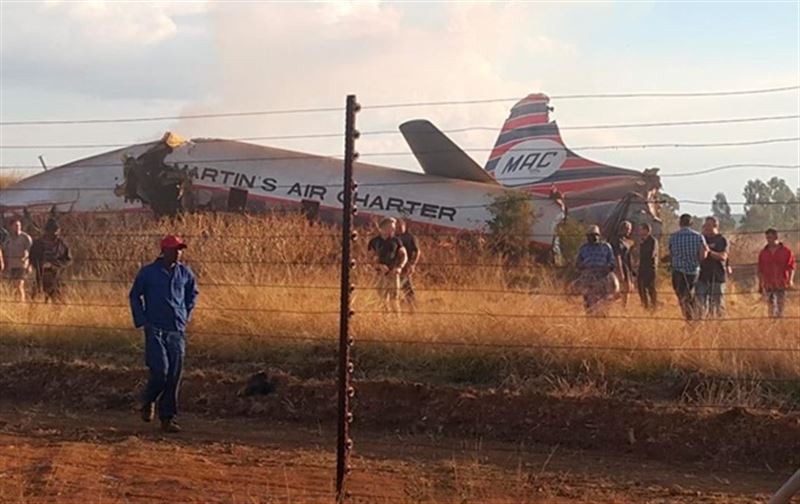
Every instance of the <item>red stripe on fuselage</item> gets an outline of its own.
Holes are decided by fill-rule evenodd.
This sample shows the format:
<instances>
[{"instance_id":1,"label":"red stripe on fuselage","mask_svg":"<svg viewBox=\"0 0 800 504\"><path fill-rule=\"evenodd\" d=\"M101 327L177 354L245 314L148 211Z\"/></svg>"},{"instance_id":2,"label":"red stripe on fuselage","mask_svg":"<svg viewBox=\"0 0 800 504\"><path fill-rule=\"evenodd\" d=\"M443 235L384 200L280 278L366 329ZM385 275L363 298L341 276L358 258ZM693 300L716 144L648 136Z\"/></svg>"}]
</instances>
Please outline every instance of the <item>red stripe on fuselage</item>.
<instances>
[{"instance_id":1,"label":"red stripe on fuselage","mask_svg":"<svg viewBox=\"0 0 800 504\"><path fill-rule=\"evenodd\" d=\"M505 132L522 127L536 125L548 124L548 113L534 113L521 116L507 120L504 124L501 131Z\"/></svg>"},{"instance_id":2,"label":"red stripe on fuselage","mask_svg":"<svg viewBox=\"0 0 800 504\"><path fill-rule=\"evenodd\" d=\"M538 194L548 195L554 186L565 196L574 196L582 191L590 189L592 190L599 189L606 187L613 187L615 182L621 182L627 179L632 179L636 176L623 175L619 176L601 177L589 179L583 179L574 181L556 182L550 182L532 185L520 188L520 189Z\"/></svg>"},{"instance_id":3,"label":"red stripe on fuselage","mask_svg":"<svg viewBox=\"0 0 800 504\"><path fill-rule=\"evenodd\" d=\"M555 141L563 146L563 142L560 136L556 135L544 135L540 136L534 136L513 140L497 146L493 149L488 160L491 161L500 157L517 144L534 139L545 139Z\"/></svg>"}]
</instances>

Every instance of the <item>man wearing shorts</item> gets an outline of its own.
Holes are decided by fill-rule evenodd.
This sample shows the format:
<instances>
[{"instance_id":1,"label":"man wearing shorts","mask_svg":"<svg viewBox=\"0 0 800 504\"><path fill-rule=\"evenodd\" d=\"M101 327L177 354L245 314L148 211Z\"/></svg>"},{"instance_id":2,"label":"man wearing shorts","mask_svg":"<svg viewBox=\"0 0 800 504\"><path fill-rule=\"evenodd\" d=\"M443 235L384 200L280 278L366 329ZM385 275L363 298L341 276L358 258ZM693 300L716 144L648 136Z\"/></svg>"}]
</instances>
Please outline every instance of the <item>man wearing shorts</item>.
<instances>
[{"instance_id":1,"label":"man wearing shorts","mask_svg":"<svg viewBox=\"0 0 800 504\"><path fill-rule=\"evenodd\" d=\"M407 262L407 253L401 241L396 235L396 218L384 218L379 225L380 234L372 239L368 245L368 249L375 254L376 263L375 267L378 275L378 293L385 309L399 314L400 275Z\"/></svg>"},{"instance_id":2,"label":"man wearing shorts","mask_svg":"<svg viewBox=\"0 0 800 504\"><path fill-rule=\"evenodd\" d=\"M22 222L18 219L13 219L10 223L10 232L5 244L5 260L7 264L8 272L8 276L11 281L14 288L15 297L21 301L25 301L26 297L25 286L25 280L28 274L31 270L30 261L30 252L33 242L32 238L26 233L22 231Z\"/></svg>"}]
</instances>

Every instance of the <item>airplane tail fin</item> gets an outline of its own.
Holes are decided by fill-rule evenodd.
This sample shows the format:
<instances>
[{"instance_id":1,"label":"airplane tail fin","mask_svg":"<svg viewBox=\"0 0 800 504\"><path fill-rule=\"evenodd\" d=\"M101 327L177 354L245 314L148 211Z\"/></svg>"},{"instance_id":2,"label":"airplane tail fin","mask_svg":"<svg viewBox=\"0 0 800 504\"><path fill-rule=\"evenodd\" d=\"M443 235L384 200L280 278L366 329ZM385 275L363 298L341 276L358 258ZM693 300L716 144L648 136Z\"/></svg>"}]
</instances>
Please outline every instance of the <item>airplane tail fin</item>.
<instances>
[{"instance_id":1,"label":"airplane tail fin","mask_svg":"<svg viewBox=\"0 0 800 504\"><path fill-rule=\"evenodd\" d=\"M542 194L558 191L566 197L568 205L572 208L606 202L617 201L630 192L647 194L661 186L658 177L653 170L639 171L611 166L584 158L572 151L565 145L556 122L550 120L549 114L552 110L549 97L540 93L528 95L514 105L500 132L485 167L485 171L494 177L500 184Z\"/></svg>"},{"instance_id":2,"label":"airplane tail fin","mask_svg":"<svg viewBox=\"0 0 800 504\"><path fill-rule=\"evenodd\" d=\"M484 169L502 184L512 186L527 185L545 177L552 168L558 169L565 159L565 149L556 124L549 121L549 113L552 109L549 105L549 97L541 93L528 95L513 106L508 117L504 123Z\"/></svg>"}]
</instances>

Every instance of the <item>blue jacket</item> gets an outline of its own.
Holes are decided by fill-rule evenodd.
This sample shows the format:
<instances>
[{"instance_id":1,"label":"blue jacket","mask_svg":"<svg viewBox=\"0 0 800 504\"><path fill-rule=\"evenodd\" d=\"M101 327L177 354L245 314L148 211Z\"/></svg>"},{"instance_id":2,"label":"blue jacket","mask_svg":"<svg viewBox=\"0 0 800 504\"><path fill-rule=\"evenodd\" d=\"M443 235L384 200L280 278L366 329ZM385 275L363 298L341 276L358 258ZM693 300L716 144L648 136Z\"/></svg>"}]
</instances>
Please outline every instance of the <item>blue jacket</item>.
<instances>
[{"instance_id":1,"label":"blue jacket","mask_svg":"<svg viewBox=\"0 0 800 504\"><path fill-rule=\"evenodd\" d=\"M138 328L146 325L165 330L184 331L195 306L198 293L194 274L189 267L181 263L177 263L171 271L165 269L160 258L154 262L141 268L133 284L129 296L134 325Z\"/></svg>"}]
</instances>

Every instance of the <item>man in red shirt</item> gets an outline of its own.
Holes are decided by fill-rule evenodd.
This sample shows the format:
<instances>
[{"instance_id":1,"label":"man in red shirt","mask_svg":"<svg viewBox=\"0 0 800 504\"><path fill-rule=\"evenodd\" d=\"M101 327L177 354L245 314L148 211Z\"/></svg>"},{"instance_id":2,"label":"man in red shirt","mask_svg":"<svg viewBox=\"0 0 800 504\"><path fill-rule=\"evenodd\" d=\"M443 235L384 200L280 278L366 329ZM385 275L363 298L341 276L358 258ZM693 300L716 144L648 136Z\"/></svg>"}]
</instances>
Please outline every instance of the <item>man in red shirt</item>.
<instances>
[{"instance_id":1,"label":"man in red shirt","mask_svg":"<svg viewBox=\"0 0 800 504\"><path fill-rule=\"evenodd\" d=\"M779 318L783 315L785 300L785 291L792 288L795 269L795 259L791 250L778 240L778 233L775 229L771 228L765 232L767 243L764 249L760 252L758 260L759 292L765 294L768 304L770 317Z\"/></svg>"}]
</instances>

